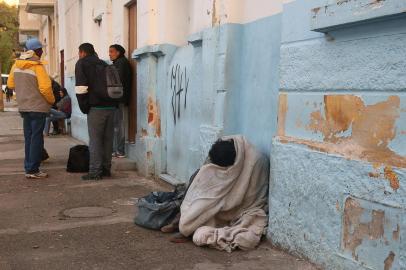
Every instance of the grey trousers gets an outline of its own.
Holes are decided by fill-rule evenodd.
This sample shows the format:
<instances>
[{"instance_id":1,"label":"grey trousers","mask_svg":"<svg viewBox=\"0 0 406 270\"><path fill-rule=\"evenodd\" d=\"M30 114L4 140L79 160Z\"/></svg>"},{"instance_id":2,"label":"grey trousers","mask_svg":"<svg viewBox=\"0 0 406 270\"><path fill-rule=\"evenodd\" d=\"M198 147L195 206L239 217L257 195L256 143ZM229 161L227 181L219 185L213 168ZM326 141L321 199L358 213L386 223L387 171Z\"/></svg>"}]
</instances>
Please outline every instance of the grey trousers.
<instances>
[{"instance_id":1,"label":"grey trousers","mask_svg":"<svg viewBox=\"0 0 406 270\"><path fill-rule=\"evenodd\" d=\"M101 109L91 108L89 112L87 117L89 138L89 150L90 154L89 169L89 174L97 174L101 176L103 169L110 170L112 157L114 129L114 109Z\"/></svg>"},{"instance_id":2,"label":"grey trousers","mask_svg":"<svg viewBox=\"0 0 406 270\"><path fill-rule=\"evenodd\" d=\"M123 122L124 116L124 105L120 104L119 109L118 107L115 111L114 120L114 137L113 148L113 152L121 154L125 154L125 141L124 120Z\"/></svg>"}]
</instances>

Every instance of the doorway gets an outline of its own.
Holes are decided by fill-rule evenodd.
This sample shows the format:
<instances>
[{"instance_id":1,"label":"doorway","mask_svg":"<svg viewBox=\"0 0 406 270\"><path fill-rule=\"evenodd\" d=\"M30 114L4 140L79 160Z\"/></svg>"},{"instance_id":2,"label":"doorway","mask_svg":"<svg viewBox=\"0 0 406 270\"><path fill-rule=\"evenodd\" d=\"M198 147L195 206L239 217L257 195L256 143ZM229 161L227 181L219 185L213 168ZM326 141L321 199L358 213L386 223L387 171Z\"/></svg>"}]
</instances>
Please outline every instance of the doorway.
<instances>
[{"instance_id":1,"label":"doorway","mask_svg":"<svg viewBox=\"0 0 406 270\"><path fill-rule=\"evenodd\" d=\"M128 30L129 30L128 36L129 38L128 42L129 60L132 67L133 76L132 77L132 86L130 96L130 100L128 110L128 141L130 144L134 144L136 140L137 118L137 82L136 61L130 57L132 53L137 47L137 6L136 1L132 1L127 5L128 11L129 21L129 26Z\"/></svg>"}]
</instances>

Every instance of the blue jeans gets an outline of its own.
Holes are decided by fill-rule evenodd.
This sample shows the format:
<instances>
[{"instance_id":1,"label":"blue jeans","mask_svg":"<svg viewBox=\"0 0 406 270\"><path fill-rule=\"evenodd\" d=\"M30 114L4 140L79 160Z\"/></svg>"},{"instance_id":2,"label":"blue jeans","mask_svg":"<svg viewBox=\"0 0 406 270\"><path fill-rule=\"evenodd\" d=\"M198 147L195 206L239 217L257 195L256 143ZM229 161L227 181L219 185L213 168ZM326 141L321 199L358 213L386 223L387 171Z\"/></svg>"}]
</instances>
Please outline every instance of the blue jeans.
<instances>
[{"instance_id":1,"label":"blue jeans","mask_svg":"<svg viewBox=\"0 0 406 270\"><path fill-rule=\"evenodd\" d=\"M44 130L47 134L48 136L49 130L50 122L55 121L62 119L66 119L67 117L67 116L64 112L53 109L51 109L49 114L47 118L46 119Z\"/></svg>"},{"instance_id":2,"label":"blue jeans","mask_svg":"<svg viewBox=\"0 0 406 270\"><path fill-rule=\"evenodd\" d=\"M42 151L44 147L43 131L47 114L38 112L20 112L23 119L23 124L25 143L25 158L24 163L25 171L27 174L38 173L42 157Z\"/></svg>"}]
</instances>

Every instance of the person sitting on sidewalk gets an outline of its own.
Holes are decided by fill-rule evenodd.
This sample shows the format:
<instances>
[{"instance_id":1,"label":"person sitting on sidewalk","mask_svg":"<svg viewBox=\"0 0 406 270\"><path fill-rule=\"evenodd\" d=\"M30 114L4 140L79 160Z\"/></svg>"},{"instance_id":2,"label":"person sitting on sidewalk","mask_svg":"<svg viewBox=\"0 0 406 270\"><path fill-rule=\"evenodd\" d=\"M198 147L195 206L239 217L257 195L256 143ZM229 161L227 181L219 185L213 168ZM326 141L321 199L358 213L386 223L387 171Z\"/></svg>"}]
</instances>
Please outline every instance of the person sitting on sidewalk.
<instances>
[{"instance_id":1,"label":"person sitting on sidewalk","mask_svg":"<svg viewBox=\"0 0 406 270\"><path fill-rule=\"evenodd\" d=\"M6 100L7 102L11 102L11 98L13 97L13 90L9 88L6 86L6 90L5 88L6 94Z\"/></svg>"},{"instance_id":2,"label":"person sitting on sidewalk","mask_svg":"<svg viewBox=\"0 0 406 270\"><path fill-rule=\"evenodd\" d=\"M174 237L172 242L183 242L186 237L193 237L193 242L199 246L207 246L230 252L237 248L245 250L254 248L258 245L267 225L267 201L269 174L269 160L241 135L224 137L213 145L209 153L210 162L202 166L189 186L180 208L180 215L171 227L161 228L161 231L169 232L178 222L178 227L181 234Z\"/></svg>"},{"instance_id":3,"label":"person sitting on sidewalk","mask_svg":"<svg viewBox=\"0 0 406 270\"><path fill-rule=\"evenodd\" d=\"M55 103L53 104L52 109L57 109L56 105L61 99L60 93L59 92L63 89L59 83L55 81L52 77L50 77L52 84L52 88L55 99ZM52 123L53 131L51 135L58 135L60 132L59 125L58 121L52 121Z\"/></svg>"},{"instance_id":4,"label":"person sitting on sidewalk","mask_svg":"<svg viewBox=\"0 0 406 270\"><path fill-rule=\"evenodd\" d=\"M26 41L26 47L28 51L22 53L19 59L17 59L11 70L7 83L8 88L15 90L17 97L18 108L23 120L23 125L25 144L25 158L24 163L26 179L38 179L48 177L48 174L40 171L40 166L42 158L42 152L44 148L44 142L43 133L46 117L49 112L51 107L55 100L52 92L51 81L44 67L44 62L39 60L43 53L42 45L38 39L33 38Z\"/></svg>"},{"instance_id":5,"label":"person sitting on sidewalk","mask_svg":"<svg viewBox=\"0 0 406 270\"><path fill-rule=\"evenodd\" d=\"M46 119L45 128L44 127L44 132L48 137L49 135L50 123L56 121L64 119L69 119L71 115L71 100L66 90L66 89L61 88L59 92L60 97L61 97L60 101L56 104L56 109L51 108L50 111L49 115Z\"/></svg>"}]
</instances>

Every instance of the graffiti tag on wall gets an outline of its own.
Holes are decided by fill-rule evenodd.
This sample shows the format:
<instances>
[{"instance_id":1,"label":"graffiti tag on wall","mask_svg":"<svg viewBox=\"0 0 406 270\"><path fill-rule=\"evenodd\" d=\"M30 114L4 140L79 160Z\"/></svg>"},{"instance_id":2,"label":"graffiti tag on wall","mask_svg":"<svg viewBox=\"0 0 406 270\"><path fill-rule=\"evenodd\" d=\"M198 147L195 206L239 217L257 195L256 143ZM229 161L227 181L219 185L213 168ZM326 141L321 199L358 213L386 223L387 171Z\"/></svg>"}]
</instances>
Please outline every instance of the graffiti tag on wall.
<instances>
[{"instance_id":1,"label":"graffiti tag on wall","mask_svg":"<svg viewBox=\"0 0 406 270\"><path fill-rule=\"evenodd\" d=\"M186 67L182 68L177 64L172 66L171 77L171 83L172 97L171 102L173 117L175 125L177 121L181 116L181 111L182 107L186 110L187 104L187 95L188 91L189 79L187 75L187 71Z\"/></svg>"}]
</instances>

